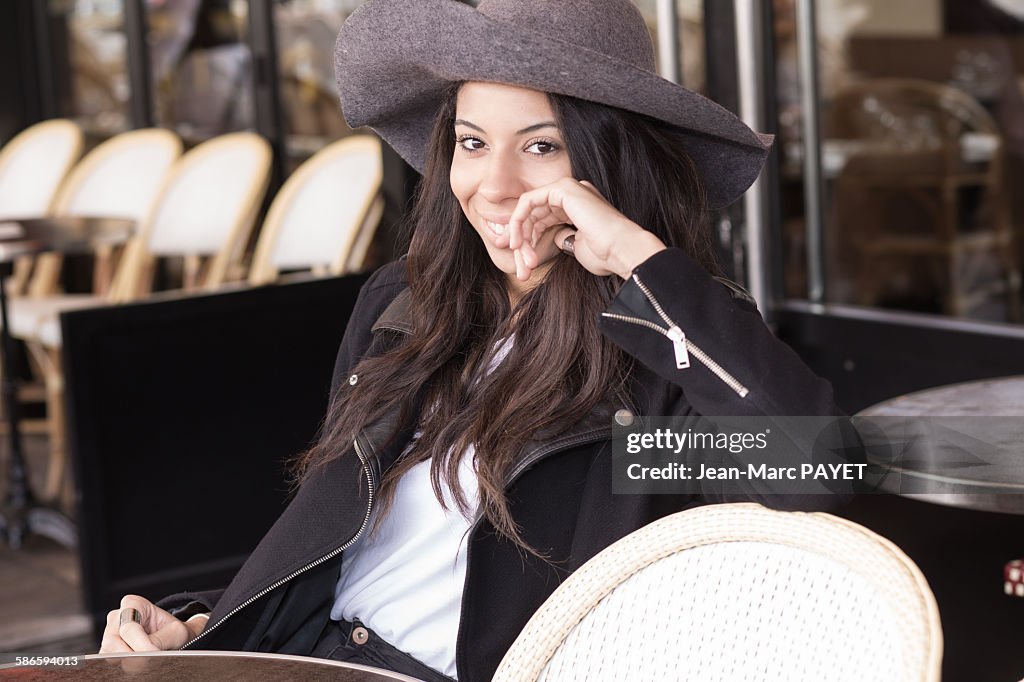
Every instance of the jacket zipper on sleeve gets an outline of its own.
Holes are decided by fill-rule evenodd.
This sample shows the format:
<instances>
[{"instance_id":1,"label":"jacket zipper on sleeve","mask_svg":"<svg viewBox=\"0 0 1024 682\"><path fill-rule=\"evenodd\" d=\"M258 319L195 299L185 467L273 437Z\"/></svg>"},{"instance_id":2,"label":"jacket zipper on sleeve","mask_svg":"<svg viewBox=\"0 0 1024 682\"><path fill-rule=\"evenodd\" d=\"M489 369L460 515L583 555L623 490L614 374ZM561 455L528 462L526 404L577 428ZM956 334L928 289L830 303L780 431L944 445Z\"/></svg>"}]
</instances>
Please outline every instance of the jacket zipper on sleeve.
<instances>
[{"instance_id":1,"label":"jacket zipper on sleeve","mask_svg":"<svg viewBox=\"0 0 1024 682\"><path fill-rule=\"evenodd\" d=\"M235 614L252 603L301 574L329 560L350 547L358 540L368 525L374 500L375 488L369 465L357 442L354 441L355 450L361 462L368 484L368 504L361 526L353 537L340 547L295 571L260 591L233 609L217 622L206 628L195 637L182 646L182 649L186 649L222 624Z\"/></svg>"},{"instance_id":2,"label":"jacket zipper on sleeve","mask_svg":"<svg viewBox=\"0 0 1024 682\"><path fill-rule=\"evenodd\" d=\"M638 325L651 329L667 337L673 344L677 369L685 369L690 366L689 355L691 354L742 398L748 396L749 390L694 343L686 337L681 328L670 318L649 289L635 273L632 278L667 326L666 328L642 318L605 312L601 313L604 317Z\"/></svg>"}]
</instances>

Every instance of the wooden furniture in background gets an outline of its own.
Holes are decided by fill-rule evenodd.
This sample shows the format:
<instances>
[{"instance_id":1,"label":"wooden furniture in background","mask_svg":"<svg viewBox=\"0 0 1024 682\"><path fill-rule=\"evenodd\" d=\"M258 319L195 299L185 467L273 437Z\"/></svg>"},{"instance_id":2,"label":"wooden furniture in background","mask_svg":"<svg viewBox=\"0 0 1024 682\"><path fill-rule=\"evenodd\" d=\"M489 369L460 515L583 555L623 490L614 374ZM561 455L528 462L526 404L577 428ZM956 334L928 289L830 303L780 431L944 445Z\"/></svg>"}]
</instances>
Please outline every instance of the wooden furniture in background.
<instances>
[{"instance_id":1,"label":"wooden furniture in background","mask_svg":"<svg viewBox=\"0 0 1024 682\"><path fill-rule=\"evenodd\" d=\"M964 316L995 293L1005 295L1008 320L1020 319L1020 274L1004 185L1002 139L993 118L970 96L953 87L926 81L903 79L881 79L858 82L840 93L833 104L832 137L863 141L862 149L850 156L836 180L839 238L852 244L858 253L857 286L859 303L874 306L885 291L890 279L913 259L925 259L939 276L943 311L949 315ZM993 146L984 162L965 158L963 147L968 135L981 135ZM1000 273L995 282L985 281L984 268L994 262Z\"/></svg>"},{"instance_id":2,"label":"wooden furniture in background","mask_svg":"<svg viewBox=\"0 0 1024 682\"><path fill-rule=\"evenodd\" d=\"M9 322L11 335L24 340L41 369L46 388L48 431L51 437L51 474L47 488L47 497L56 498L65 482L66 457L63 445L64 423L61 314L68 311L136 300L150 291L154 258L158 256L184 256L186 266L185 289L213 290L222 285L232 264L240 260L269 181L271 149L265 140L253 132L227 134L202 143L177 159L162 182L155 202L119 260L110 291L105 294L79 294L20 300L12 306Z\"/></svg>"},{"instance_id":3,"label":"wooden furniture in background","mask_svg":"<svg viewBox=\"0 0 1024 682\"><path fill-rule=\"evenodd\" d=\"M45 217L51 214L58 191L68 172L81 155L85 138L80 127L72 121L65 119L53 119L33 125L19 133L0 149L0 219ZM16 264L14 274L8 285L8 293L16 296L27 288L32 268L32 258L24 258Z\"/></svg>"},{"instance_id":4,"label":"wooden furniture in background","mask_svg":"<svg viewBox=\"0 0 1024 682\"><path fill-rule=\"evenodd\" d=\"M281 271L310 270L317 274L339 275L360 269L382 214L384 204L380 192L382 177L381 145L377 138L367 135L356 135L334 142L315 154L292 173L274 198L260 232L248 278L250 284L261 285L275 281Z\"/></svg>"}]
</instances>

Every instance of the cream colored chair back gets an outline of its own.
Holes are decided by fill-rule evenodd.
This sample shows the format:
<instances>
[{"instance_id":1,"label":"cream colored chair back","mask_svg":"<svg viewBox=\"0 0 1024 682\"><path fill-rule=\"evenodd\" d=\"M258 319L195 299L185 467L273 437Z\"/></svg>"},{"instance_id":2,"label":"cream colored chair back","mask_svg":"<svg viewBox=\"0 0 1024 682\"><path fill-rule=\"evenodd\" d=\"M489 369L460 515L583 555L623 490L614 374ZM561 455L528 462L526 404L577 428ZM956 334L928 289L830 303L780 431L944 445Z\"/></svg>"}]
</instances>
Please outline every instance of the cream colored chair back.
<instances>
[{"instance_id":1,"label":"cream colored chair back","mask_svg":"<svg viewBox=\"0 0 1024 682\"><path fill-rule=\"evenodd\" d=\"M53 119L29 127L10 140L0 151L0 218L24 218L45 216L50 214L58 190L68 171L81 155L83 146L83 135L81 129L73 121L62 119Z\"/></svg>"},{"instance_id":2,"label":"cream colored chair back","mask_svg":"<svg viewBox=\"0 0 1024 682\"><path fill-rule=\"evenodd\" d=\"M239 260L249 237L268 185L272 154L269 144L256 133L238 132L213 138L186 152L171 169L154 207L124 256L111 287L111 299L116 302L131 300L145 293L153 257L185 256L187 288L214 289L225 281L230 267ZM208 259L200 272L200 258Z\"/></svg>"},{"instance_id":3,"label":"cream colored chair back","mask_svg":"<svg viewBox=\"0 0 1024 682\"><path fill-rule=\"evenodd\" d=\"M182 144L177 135L167 129L140 129L119 134L99 144L75 165L67 175L54 202L52 213L56 215L90 217L127 218L142 223L152 208L169 169L182 152ZM62 258L61 254L47 253L37 257L26 294L33 299L51 295L57 288ZM104 293L109 281L110 260L113 249L103 246L96 254L95 293Z\"/></svg>"},{"instance_id":4,"label":"cream colored chair back","mask_svg":"<svg viewBox=\"0 0 1024 682\"><path fill-rule=\"evenodd\" d=\"M101 143L91 151L71 170L58 195L53 212L57 215L114 217L144 221L152 207L169 169L182 152L182 143L176 134L166 129L140 129L119 134Z\"/></svg>"},{"instance_id":5,"label":"cream colored chair back","mask_svg":"<svg viewBox=\"0 0 1024 682\"><path fill-rule=\"evenodd\" d=\"M706 506L672 515L649 525L609 546L571 575L535 613L500 664L493 682L553 680L698 680L710 682L939 682L942 641L936 602L921 572L896 545L855 523L823 513L780 512L745 503Z\"/></svg>"},{"instance_id":6,"label":"cream colored chair back","mask_svg":"<svg viewBox=\"0 0 1024 682\"><path fill-rule=\"evenodd\" d=\"M356 135L333 143L319 151L294 171L277 195L269 210L261 231L249 277L250 284L259 285L274 281L282 270L311 270L319 274L339 275L361 264L383 211L383 200L379 195L382 176L381 142L369 135Z\"/></svg>"}]
</instances>

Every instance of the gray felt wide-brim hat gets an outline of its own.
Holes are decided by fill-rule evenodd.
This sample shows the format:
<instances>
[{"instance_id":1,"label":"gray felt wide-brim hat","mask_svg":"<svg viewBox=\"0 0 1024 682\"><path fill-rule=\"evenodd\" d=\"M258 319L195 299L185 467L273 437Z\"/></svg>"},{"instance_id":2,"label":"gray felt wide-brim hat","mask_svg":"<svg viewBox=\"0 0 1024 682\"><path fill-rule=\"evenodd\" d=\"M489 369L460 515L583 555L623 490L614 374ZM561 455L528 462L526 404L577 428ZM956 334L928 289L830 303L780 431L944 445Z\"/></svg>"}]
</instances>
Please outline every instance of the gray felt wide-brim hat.
<instances>
[{"instance_id":1,"label":"gray felt wide-brim hat","mask_svg":"<svg viewBox=\"0 0 1024 682\"><path fill-rule=\"evenodd\" d=\"M652 41L641 14L629 0L485 0L476 8L455 0L368 0L347 19L338 36L334 64L344 116L352 127L370 126L412 166L423 173L427 141L445 89L452 81L484 81L504 83L581 98L657 118L685 129L688 151L702 177L712 207L728 206L757 179L773 137L756 133L732 113L704 97L657 76Z\"/></svg>"}]
</instances>

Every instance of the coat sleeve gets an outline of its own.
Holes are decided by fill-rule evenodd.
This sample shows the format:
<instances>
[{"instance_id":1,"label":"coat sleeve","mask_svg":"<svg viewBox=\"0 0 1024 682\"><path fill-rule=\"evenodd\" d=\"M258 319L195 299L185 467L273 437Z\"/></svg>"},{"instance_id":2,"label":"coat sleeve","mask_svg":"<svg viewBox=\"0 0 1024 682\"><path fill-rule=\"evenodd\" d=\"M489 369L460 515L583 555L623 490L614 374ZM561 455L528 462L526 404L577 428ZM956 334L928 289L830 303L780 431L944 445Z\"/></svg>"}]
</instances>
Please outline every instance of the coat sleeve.
<instances>
[{"instance_id":1,"label":"coat sleeve","mask_svg":"<svg viewBox=\"0 0 1024 682\"><path fill-rule=\"evenodd\" d=\"M834 401L831 384L815 375L788 346L774 336L752 303L715 279L680 249L668 248L653 255L634 270L632 278L624 283L599 323L604 334L659 377L681 388L681 398L664 407L666 413L649 417L754 417L759 424L770 423L779 435L777 441L787 445L787 463L848 462L848 453L858 451L850 439L837 449L822 450L822 441L809 432L808 421L792 417L836 417L842 439L855 438ZM757 481L739 483L702 483L701 494L714 501L753 500L775 508L832 509L847 500L853 486L801 486L808 494L792 494L797 485L783 486ZM744 464L743 457L724 453L707 460L708 452L690 450L687 462L696 472L701 461L709 465Z\"/></svg>"},{"instance_id":2,"label":"coat sleeve","mask_svg":"<svg viewBox=\"0 0 1024 682\"><path fill-rule=\"evenodd\" d=\"M332 397L343 381L347 379L350 371L367 351L372 339L372 325L396 294L406 286L404 262L396 261L376 270L361 287L340 345L333 372L331 393ZM163 598L156 604L182 620L198 613L212 612L225 589L196 592L189 591L173 594Z\"/></svg>"}]
</instances>

